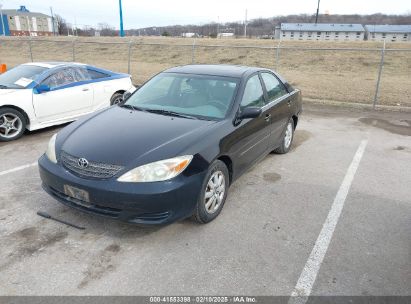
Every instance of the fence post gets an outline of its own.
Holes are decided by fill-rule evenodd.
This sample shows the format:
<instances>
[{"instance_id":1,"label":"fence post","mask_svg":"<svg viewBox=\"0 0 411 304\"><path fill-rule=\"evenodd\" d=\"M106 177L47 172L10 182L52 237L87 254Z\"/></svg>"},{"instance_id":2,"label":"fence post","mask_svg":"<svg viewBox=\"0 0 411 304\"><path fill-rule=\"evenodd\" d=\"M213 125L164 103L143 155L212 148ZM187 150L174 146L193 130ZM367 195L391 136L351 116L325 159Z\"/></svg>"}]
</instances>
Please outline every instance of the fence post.
<instances>
[{"instance_id":1,"label":"fence post","mask_svg":"<svg viewBox=\"0 0 411 304\"><path fill-rule=\"evenodd\" d=\"M33 58L32 47L32 41L30 36L28 41L29 45L29 49L31 62L33 62Z\"/></svg>"},{"instance_id":2,"label":"fence post","mask_svg":"<svg viewBox=\"0 0 411 304\"><path fill-rule=\"evenodd\" d=\"M277 46L276 51L276 57L275 70L278 71L279 63L280 50L281 38Z\"/></svg>"},{"instance_id":3,"label":"fence post","mask_svg":"<svg viewBox=\"0 0 411 304\"><path fill-rule=\"evenodd\" d=\"M195 52L196 44L196 40L195 37L192 45L192 62L190 63L194 64L195 60Z\"/></svg>"},{"instance_id":4,"label":"fence post","mask_svg":"<svg viewBox=\"0 0 411 304\"><path fill-rule=\"evenodd\" d=\"M75 57L75 39L73 39L72 44L72 61L74 62L76 60Z\"/></svg>"},{"instance_id":5,"label":"fence post","mask_svg":"<svg viewBox=\"0 0 411 304\"><path fill-rule=\"evenodd\" d=\"M381 58L379 68L377 81L375 93L373 103L373 109L375 109L378 99L380 87L380 82L383 68L384 64L384 60L386 44L386 42L384 39L383 47L381 50Z\"/></svg>"},{"instance_id":6,"label":"fence post","mask_svg":"<svg viewBox=\"0 0 411 304\"><path fill-rule=\"evenodd\" d=\"M130 39L128 46L128 74L132 73L131 72L131 54L132 42Z\"/></svg>"}]
</instances>

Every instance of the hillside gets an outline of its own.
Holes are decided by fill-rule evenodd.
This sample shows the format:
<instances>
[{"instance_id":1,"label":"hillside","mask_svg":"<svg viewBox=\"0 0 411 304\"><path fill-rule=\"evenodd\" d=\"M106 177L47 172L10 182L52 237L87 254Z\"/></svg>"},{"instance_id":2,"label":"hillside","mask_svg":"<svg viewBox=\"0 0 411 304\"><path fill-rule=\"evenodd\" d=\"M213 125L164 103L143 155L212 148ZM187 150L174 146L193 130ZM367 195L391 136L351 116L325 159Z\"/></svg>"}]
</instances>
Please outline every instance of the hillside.
<instances>
[{"instance_id":1,"label":"hillside","mask_svg":"<svg viewBox=\"0 0 411 304\"><path fill-rule=\"evenodd\" d=\"M189 32L196 33L201 36L215 36L219 32L231 32L238 36L244 36L244 21L218 24L216 23L211 23L200 25L176 25L161 27L152 27L127 30L127 35L152 35L181 36L181 34ZM411 14L402 15L371 14L373 15L319 15L318 23L349 23L372 24L411 24ZM280 16L269 18L261 18L250 20L247 27L247 35L255 37L258 36L268 36L273 35L274 27L281 23L310 23L315 21L315 15L302 14L304 15L296 15Z\"/></svg>"}]
</instances>

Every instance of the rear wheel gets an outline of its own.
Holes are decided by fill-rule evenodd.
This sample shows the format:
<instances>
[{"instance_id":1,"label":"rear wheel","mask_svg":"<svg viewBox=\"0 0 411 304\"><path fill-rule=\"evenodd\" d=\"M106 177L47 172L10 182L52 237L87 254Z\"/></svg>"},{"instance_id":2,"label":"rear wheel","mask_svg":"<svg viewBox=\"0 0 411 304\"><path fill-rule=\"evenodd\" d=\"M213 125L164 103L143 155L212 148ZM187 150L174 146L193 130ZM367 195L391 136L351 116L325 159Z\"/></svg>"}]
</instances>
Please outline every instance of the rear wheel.
<instances>
[{"instance_id":1,"label":"rear wheel","mask_svg":"<svg viewBox=\"0 0 411 304\"><path fill-rule=\"evenodd\" d=\"M15 109L9 108L0 109L0 141L3 142L15 140L21 137L25 130L26 126L26 122L23 114Z\"/></svg>"},{"instance_id":2,"label":"rear wheel","mask_svg":"<svg viewBox=\"0 0 411 304\"><path fill-rule=\"evenodd\" d=\"M290 150L292 142L294 135L294 122L292 118L291 118L287 124L284 134L284 136L282 141L281 146L274 150L275 153L280 154L284 154L288 152Z\"/></svg>"},{"instance_id":3,"label":"rear wheel","mask_svg":"<svg viewBox=\"0 0 411 304\"><path fill-rule=\"evenodd\" d=\"M113 105L121 103L123 100L123 95L124 94L116 92L118 93L114 93L110 100L110 105Z\"/></svg>"},{"instance_id":4,"label":"rear wheel","mask_svg":"<svg viewBox=\"0 0 411 304\"><path fill-rule=\"evenodd\" d=\"M204 224L214 220L220 213L224 205L227 196L229 183L229 176L228 169L222 161L217 160L211 164L211 165L204 180L201 193L198 200L194 218L198 222Z\"/></svg>"}]
</instances>

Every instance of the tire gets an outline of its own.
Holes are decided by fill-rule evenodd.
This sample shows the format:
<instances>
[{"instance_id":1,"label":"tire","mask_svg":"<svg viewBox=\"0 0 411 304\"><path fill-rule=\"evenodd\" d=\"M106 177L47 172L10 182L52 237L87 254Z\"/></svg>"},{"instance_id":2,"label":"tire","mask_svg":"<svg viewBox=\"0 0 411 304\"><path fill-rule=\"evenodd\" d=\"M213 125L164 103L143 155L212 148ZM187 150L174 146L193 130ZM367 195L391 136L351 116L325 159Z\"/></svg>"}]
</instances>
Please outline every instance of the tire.
<instances>
[{"instance_id":1,"label":"tire","mask_svg":"<svg viewBox=\"0 0 411 304\"><path fill-rule=\"evenodd\" d=\"M0 111L0 142L5 142L15 140L19 138L23 135L26 128L26 120L23 114L19 111L12 108L2 108Z\"/></svg>"},{"instance_id":2,"label":"tire","mask_svg":"<svg viewBox=\"0 0 411 304\"><path fill-rule=\"evenodd\" d=\"M291 118L290 118L285 129L283 139L280 147L279 147L272 152L279 154L284 154L288 153L292 145L292 143L294 136L294 120Z\"/></svg>"},{"instance_id":3,"label":"tire","mask_svg":"<svg viewBox=\"0 0 411 304\"><path fill-rule=\"evenodd\" d=\"M196 210L192 218L197 222L201 224L205 224L210 222L216 218L220 213L224 205L225 201L227 197L229 185L229 174L228 170L226 166L222 161L216 160L211 164L207 173L204 179L201 192L197 202ZM220 187L212 188L209 183L214 184L213 182L218 183L221 181ZM205 193L212 196L207 198Z\"/></svg>"},{"instance_id":4,"label":"tire","mask_svg":"<svg viewBox=\"0 0 411 304\"><path fill-rule=\"evenodd\" d=\"M110 100L110 104L111 106L117 104L121 103L123 100L123 94L118 92L114 93Z\"/></svg>"}]
</instances>

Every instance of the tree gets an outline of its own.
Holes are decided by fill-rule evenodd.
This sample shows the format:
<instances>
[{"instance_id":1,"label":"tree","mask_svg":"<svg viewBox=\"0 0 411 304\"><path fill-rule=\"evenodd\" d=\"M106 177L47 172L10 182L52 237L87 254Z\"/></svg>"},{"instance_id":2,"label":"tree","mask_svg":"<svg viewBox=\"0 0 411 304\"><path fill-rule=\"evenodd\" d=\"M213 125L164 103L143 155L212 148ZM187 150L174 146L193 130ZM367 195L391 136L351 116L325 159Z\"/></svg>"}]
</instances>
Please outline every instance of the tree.
<instances>
[{"instance_id":1,"label":"tree","mask_svg":"<svg viewBox=\"0 0 411 304\"><path fill-rule=\"evenodd\" d=\"M100 35L103 36L116 36L117 34L117 32L114 27L111 26L107 23L99 23L98 26L97 26L100 31Z\"/></svg>"},{"instance_id":2,"label":"tree","mask_svg":"<svg viewBox=\"0 0 411 304\"><path fill-rule=\"evenodd\" d=\"M55 16L54 17L57 24L57 28L56 30L59 35L67 35L68 33L69 27L65 19L60 16L61 15L55 14Z\"/></svg>"}]
</instances>

